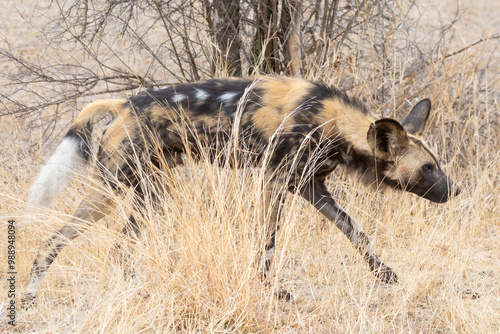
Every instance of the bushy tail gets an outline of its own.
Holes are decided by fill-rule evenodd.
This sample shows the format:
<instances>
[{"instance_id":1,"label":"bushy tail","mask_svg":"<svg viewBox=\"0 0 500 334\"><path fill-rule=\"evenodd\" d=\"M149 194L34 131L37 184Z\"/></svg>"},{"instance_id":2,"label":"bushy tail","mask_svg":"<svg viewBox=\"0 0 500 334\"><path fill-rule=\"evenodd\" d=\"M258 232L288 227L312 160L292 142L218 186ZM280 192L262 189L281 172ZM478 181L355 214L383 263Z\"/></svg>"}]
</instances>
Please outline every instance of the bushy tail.
<instances>
[{"instance_id":1,"label":"bushy tail","mask_svg":"<svg viewBox=\"0 0 500 334\"><path fill-rule=\"evenodd\" d=\"M127 100L117 99L107 99L93 102L84 108L70 128L65 137L54 153L42 168L36 178L29 191L28 202L28 207L51 207L58 193L67 186L72 177L76 174L85 170L91 160L91 136L95 117L101 113L110 112L117 116L126 108Z\"/></svg>"}]
</instances>

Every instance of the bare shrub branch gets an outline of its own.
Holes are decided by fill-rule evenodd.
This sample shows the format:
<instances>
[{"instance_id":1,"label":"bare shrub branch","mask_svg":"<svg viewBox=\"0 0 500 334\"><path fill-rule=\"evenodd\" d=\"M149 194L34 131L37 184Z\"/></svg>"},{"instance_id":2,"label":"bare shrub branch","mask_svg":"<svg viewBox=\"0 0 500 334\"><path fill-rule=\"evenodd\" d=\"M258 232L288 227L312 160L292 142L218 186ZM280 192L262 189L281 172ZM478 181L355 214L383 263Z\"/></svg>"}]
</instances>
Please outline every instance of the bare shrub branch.
<instances>
[{"instance_id":1,"label":"bare shrub branch","mask_svg":"<svg viewBox=\"0 0 500 334\"><path fill-rule=\"evenodd\" d=\"M270 73L300 75L334 84L353 91L362 84L370 83L374 90L363 94L368 101L404 103L403 95L395 97L389 88L389 83L400 85L402 91L409 94L409 84L417 80L424 83L428 70L436 64L488 40L498 39L498 34L488 39L483 38L457 51L450 52L450 44L454 37L453 25L460 17L460 8L448 24L442 26L434 43L423 46L422 37L417 35L414 28L419 18L408 14L418 5L396 0L365 1L227 0L112 1L98 2L86 0L76 1L51 0L48 8L36 7L33 12L53 13L40 31L40 38L36 43L44 48L43 54L27 53L28 45L8 44L6 48L0 49L0 62L11 70L0 75L0 80L5 83L0 90L0 115L35 115L48 106L60 107L62 114L78 101L88 97L115 93L132 94L140 90L164 85L170 82L182 82L229 75L266 74ZM397 64L393 62L399 59L408 59L407 63ZM395 83L394 78L402 79Z\"/></svg>"}]
</instances>

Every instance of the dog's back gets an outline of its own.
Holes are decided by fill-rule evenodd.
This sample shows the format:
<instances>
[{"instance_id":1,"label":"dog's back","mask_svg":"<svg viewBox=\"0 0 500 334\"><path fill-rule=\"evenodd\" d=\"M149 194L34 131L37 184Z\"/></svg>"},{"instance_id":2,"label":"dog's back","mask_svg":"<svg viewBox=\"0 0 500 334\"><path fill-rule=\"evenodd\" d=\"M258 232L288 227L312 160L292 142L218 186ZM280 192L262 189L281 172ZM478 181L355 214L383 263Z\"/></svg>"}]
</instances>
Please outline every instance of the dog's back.
<instances>
[{"instance_id":1,"label":"dog's back","mask_svg":"<svg viewBox=\"0 0 500 334\"><path fill-rule=\"evenodd\" d=\"M276 167L291 155L296 155L306 138L311 142L301 150L317 150L319 144L332 138L340 144L353 139L352 133L359 133L360 122L367 126L375 119L361 104L334 88L297 78L277 77L254 78L236 78L212 80L186 84L178 84L147 91L132 97L123 106L124 110L104 134L98 159L107 167L112 168L107 164L129 165L134 162L125 159L125 154L116 151L144 151L159 150L162 156L173 165L181 160L177 156L187 152L195 157L203 153L218 164L225 163L227 158L231 158L230 163L246 161L258 166L266 152L270 154L269 165ZM236 159L227 151L236 144L247 156L243 159ZM367 142L362 137L359 146Z\"/></svg>"}]
</instances>

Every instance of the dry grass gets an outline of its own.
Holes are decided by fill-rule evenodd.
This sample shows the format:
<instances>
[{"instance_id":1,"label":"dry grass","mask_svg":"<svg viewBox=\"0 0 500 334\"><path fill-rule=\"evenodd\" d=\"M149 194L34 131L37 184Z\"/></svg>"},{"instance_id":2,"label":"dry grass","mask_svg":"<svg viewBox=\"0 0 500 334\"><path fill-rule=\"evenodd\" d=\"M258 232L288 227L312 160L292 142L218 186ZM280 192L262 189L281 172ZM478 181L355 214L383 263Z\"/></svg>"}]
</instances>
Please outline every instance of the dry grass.
<instances>
[{"instance_id":1,"label":"dry grass","mask_svg":"<svg viewBox=\"0 0 500 334\"><path fill-rule=\"evenodd\" d=\"M263 333L276 332L305 333L500 333L500 132L498 66L487 59L498 59L498 51L484 43L444 62L429 63L424 74L406 77L394 75L383 82L390 95L389 103L382 105L375 99L380 82L372 78L380 63L360 64L329 64L330 68L310 69L308 76L342 84L344 76L353 79L353 94L365 99L370 106L389 116L400 115L410 106L403 101L411 97L430 97L434 103L428 139L444 159L448 173L462 189L461 195L445 204L433 204L411 194L389 191L377 193L342 175L332 175L329 188L340 203L373 236L377 254L400 275L400 283L393 285L382 284L370 274L366 265L344 236L301 198L289 195L284 210L271 286L260 284L256 260L263 247L263 227L259 219L261 208L260 169L228 170L186 160L186 167L163 177L173 185L171 193L163 198L160 212L152 210L144 222L147 227L146 237L135 245L132 260L136 275L133 279L123 279L122 266L113 260L113 247L116 242L126 242L119 233L131 210L130 198L123 199L115 211L65 248L46 276L35 308L17 313L17 327L8 326L1 309L0 330L16 332L136 333L140 332L225 333ZM85 187L77 182L64 192L53 211L26 214L24 207L28 188L43 160L42 154L31 154L31 144L40 145L41 133L26 133L18 120L2 119L0 151L0 246L5 255L6 220L15 218L18 225L17 237L18 293L24 288L36 250L42 239L64 223L81 198ZM405 73L413 62L410 58L392 62L391 73ZM285 288L294 295L294 302L279 301L274 296L274 291ZM7 271L2 254L0 276L4 283ZM5 284L0 287L0 303L6 300Z\"/></svg>"}]
</instances>

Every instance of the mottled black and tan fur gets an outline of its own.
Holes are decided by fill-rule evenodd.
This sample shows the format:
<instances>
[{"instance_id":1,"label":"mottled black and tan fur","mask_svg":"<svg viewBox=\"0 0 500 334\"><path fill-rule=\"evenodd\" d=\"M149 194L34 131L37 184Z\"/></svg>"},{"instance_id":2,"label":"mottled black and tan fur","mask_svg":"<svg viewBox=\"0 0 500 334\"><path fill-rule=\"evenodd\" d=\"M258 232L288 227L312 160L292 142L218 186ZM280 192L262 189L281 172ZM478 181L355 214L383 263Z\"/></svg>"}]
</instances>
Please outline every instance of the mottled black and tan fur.
<instances>
[{"instance_id":1,"label":"mottled black and tan fur","mask_svg":"<svg viewBox=\"0 0 500 334\"><path fill-rule=\"evenodd\" d=\"M265 77L258 79L224 79L174 85L141 93L126 100L99 100L83 109L54 155L44 167L30 190L30 203L49 206L60 188L66 184L72 170L91 161L92 151L90 147L93 122L97 115L109 112L114 115L114 119L104 132L97 154L99 178L117 191L124 187L133 187L139 204L144 195L141 179L145 176L144 167L151 163L161 169L174 167L183 163L182 155L187 154L195 158L208 157L213 163L237 167L250 164L265 169L268 239L264 270L266 272L271 262L281 206L288 191L300 194L338 227L361 253L373 273L384 282L395 282L397 278L395 273L380 261L372 249L363 228L338 205L326 188L324 179L339 165L363 177L364 181L377 187L384 185L411 192L435 202L444 202L460 192L441 169L435 156L419 136L422 132L430 112L430 100L424 100L417 104L401 124L391 119L377 119L361 103L335 88L301 79L281 77ZM73 221L46 240L35 260L26 294L26 300L33 300L45 273L62 248L89 224L105 216L115 205L108 194L96 190L87 195L75 212ZM141 233L132 215L124 231ZM273 192L278 193L277 200L270 199Z\"/></svg>"}]
</instances>

